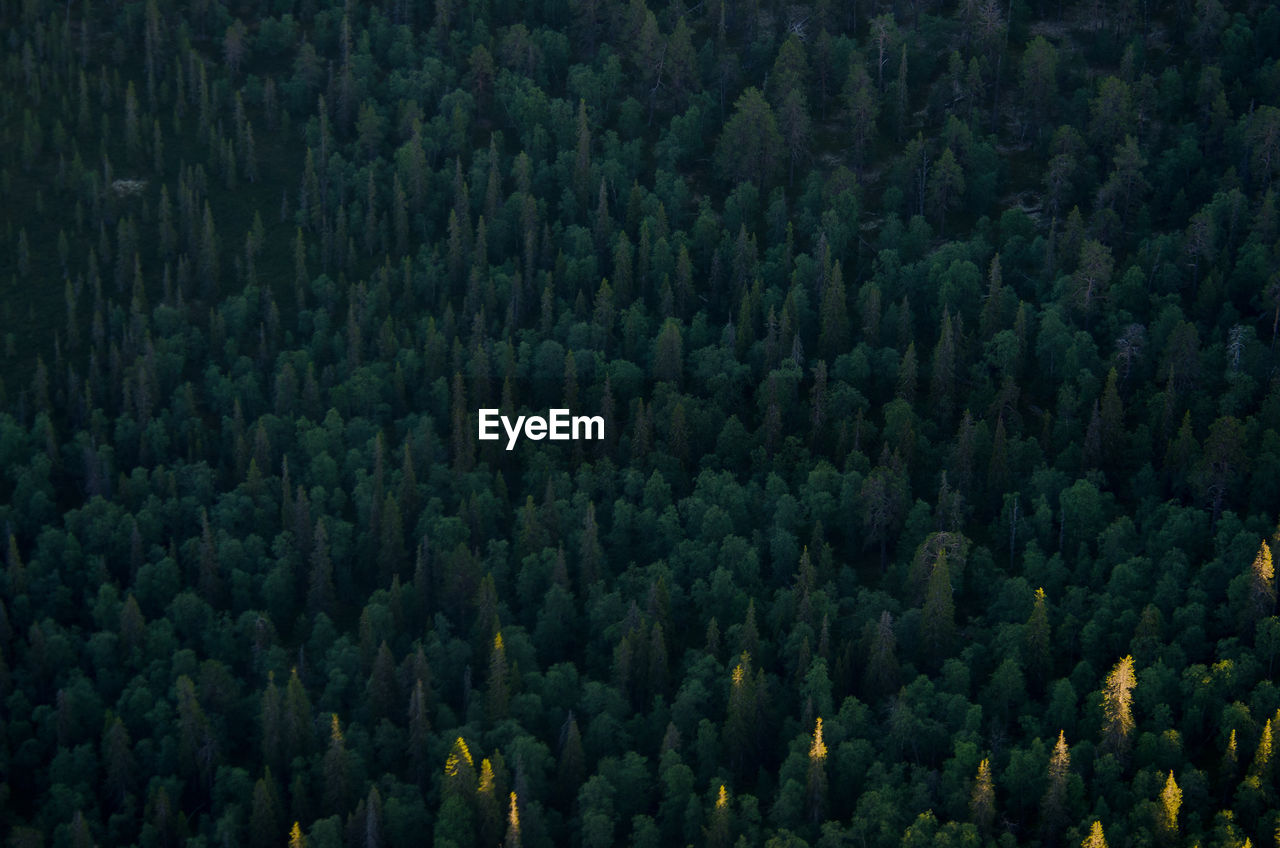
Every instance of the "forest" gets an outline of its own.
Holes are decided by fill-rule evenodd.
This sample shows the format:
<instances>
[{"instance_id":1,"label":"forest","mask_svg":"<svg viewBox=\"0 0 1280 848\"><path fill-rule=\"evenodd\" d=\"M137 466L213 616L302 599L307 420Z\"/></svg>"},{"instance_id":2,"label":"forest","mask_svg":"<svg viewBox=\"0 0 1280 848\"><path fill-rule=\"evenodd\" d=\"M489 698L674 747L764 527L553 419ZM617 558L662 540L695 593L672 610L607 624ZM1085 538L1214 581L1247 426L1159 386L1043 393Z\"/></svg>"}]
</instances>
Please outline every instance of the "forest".
<instances>
[{"instance_id":1,"label":"forest","mask_svg":"<svg viewBox=\"0 0 1280 848\"><path fill-rule=\"evenodd\" d=\"M1280 624L1273 554L1280 534L1280 6L1257 0L391 0L0 0L0 658L0 832L8 847L519 848L694 845L790 848L1262 848L1280 845ZM555 407L605 420L603 440L479 441L478 410L538 416Z\"/></svg>"}]
</instances>

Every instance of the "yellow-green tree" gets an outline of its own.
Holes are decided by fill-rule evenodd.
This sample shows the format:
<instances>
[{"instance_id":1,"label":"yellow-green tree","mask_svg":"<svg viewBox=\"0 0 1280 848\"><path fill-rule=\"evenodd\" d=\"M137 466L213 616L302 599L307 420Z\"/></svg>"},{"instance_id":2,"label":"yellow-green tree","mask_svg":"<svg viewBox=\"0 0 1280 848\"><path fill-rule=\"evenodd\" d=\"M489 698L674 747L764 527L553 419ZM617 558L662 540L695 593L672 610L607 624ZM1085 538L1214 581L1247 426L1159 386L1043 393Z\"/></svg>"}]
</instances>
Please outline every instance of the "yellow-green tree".
<instances>
[{"instance_id":1,"label":"yellow-green tree","mask_svg":"<svg viewBox=\"0 0 1280 848\"><path fill-rule=\"evenodd\" d=\"M1127 655L1116 664L1106 679L1102 694L1104 719L1103 746L1120 756L1127 753L1135 723L1132 713L1132 692L1137 683L1132 657Z\"/></svg>"},{"instance_id":2,"label":"yellow-green tree","mask_svg":"<svg viewBox=\"0 0 1280 848\"><path fill-rule=\"evenodd\" d=\"M730 801L727 788L721 783L708 826L705 830L707 844L713 848L729 848L731 837L731 826L732 816L729 805Z\"/></svg>"},{"instance_id":3,"label":"yellow-green tree","mask_svg":"<svg viewBox=\"0 0 1280 848\"><path fill-rule=\"evenodd\" d=\"M476 804L479 820L479 831L483 845L491 845L497 842L502 831L502 814L494 770L490 759L484 758L481 764L476 793Z\"/></svg>"},{"instance_id":4,"label":"yellow-green tree","mask_svg":"<svg viewBox=\"0 0 1280 848\"><path fill-rule=\"evenodd\" d=\"M1273 769L1272 761L1273 733L1271 718L1266 720L1249 771L1250 776L1255 776L1265 785L1269 785Z\"/></svg>"},{"instance_id":5,"label":"yellow-green tree","mask_svg":"<svg viewBox=\"0 0 1280 848\"><path fill-rule=\"evenodd\" d=\"M994 784L989 758L983 758L979 765L971 794L969 807L971 820L980 833L985 835L990 833L995 816L995 795Z\"/></svg>"},{"instance_id":6,"label":"yellow-green tree","mask_svg":"<svg viewBox=\"0 0 1280 848\"><path fill-rule=\"evenodd\" d=\"M811 821L815 824L821 820L826 804L827 786L826 761L828 750L823 737L823 719L818 716L808 754L809 763L806 784L806 791Z\"/></svg>"},{"instance_id":7,"label":"yellow-green tree","mask_svg":"<svg viewBox=\"0 0 1280 848\"><path fill-rule=\"evenodd\" d=\"M503 848L521 848L521 829L517 794L513 790L509 795L509 807L507 819L507 828Z\"/></svg>"},{"instance_id":8,"label":"yellow-green tree","mask_svg":"<svg viewBox=\"0 0 1280 848\"><path fill-rule=\"evenodd\" d=\"M1161 792L1157 816L1158 831L1165 844L1174 844L1178 834L1178 819L1182 798L1182 792L1178 786L1171 769Z\"/></svg>"},{"instance_id":9,"label":"yellow-green tree","mask_svg":"<svg viewBox=\"0 0 1280 848\"><path fill-rule=\"evenodd\" d=\"M1255 620L1272 614L1275 608L1276 597L1275 576L1271 549L1264 539L1250 567L1250 616Z\"/></svg>"}]
</instances>

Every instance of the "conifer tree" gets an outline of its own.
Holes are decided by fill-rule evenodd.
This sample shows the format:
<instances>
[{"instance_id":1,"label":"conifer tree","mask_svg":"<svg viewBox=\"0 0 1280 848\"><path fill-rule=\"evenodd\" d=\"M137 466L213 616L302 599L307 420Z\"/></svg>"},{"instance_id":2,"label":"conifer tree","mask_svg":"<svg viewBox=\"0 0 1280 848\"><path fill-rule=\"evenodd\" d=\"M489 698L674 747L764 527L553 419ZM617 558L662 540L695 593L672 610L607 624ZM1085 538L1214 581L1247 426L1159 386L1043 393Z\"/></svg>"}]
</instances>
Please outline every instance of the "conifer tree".
<instances>
[{"instance_id":1,"label":"conifer tree","mask_svg":"<svg viewBox=\"0 0 1280 848\"><path fill-rule=\"evenodd\" d=\"M1273 735L1272 722L1269 717L1265 723L1249 769L1249 776L1257 777L1264 786L1270 785L1273 769L1272 753L1273 743Z\"/></svg>"},{"instance_id":2,"label":"conifer tree","mask_svg":"<svg viewBox=\"0 0 1280 848\"><path fill-rule=\"evenodd\" d=\"M274 672L268 672L268 681L263 693L261 708L261 719L263 759L269 767L274 765L277 769L281 768L283 761L283 720L281 698L279 690L275 683Z\"/></svg>"},{"instance_id":3,"label":"conifer tree","mask_svg":"<svg viewBox=\"0 0 1280 848\"><path fill-rule=\"evenodd\" d=\"M933 355L933 365L930 386L930 399L935 409L940 423L949 427L953 411L957 368L957 343L953 320L949 311L945 311L941 324L939 339Z\"/></svg>"},{"instance_id":4,"label":"conifer tree","mask_svg":"<svg viewBox=\"0 0 1280 848\"><path fill-rule=\"evenodd\" d=\"M481 763L476 791L476 805L478 814L481 843L487 845L495 845L499 840L502 829L502 814L493 765L489 758L484 758Z\"/></svg>"},{"instance_id":5,"label":"conifer tree","mask_svg":"<svg viewBox=\"0 0 1280 848\"><path fill-rule=\"evenodd\" d=\"M1089 834L1082 842L1082 848L1108 848L1108 844L1106 840L1100 820L1094 820L1090 828Z\"/></svg>"},{"instance_id":6,"label":"conifer tree","mask_svg":"<svg viewBox=\"0 0 1280 848\"><path fill-rule=\"evenodd\" d=\"M870 695L879 697L897 688L899 671L896 653L896 638L891 614L886 610L881 615L878 624L874 626L869 656L865 672L864 683Z\"/></svg>"},{"instance_id":7,"label":"conifer tree","mask_svg":"<svg viewBox=\"0 0 1280 848\"><path fill-rule=\"evenodd\" d=\"M1220 766L1220 779L1224 786L1233 785L1239 771L1239 756L1236 730L1233 726L1230 731Z\"/></svg>"},{"instance_id":8,"label":"conifer tree","mask_svg":"<svg viewBox=\"0 0 1280 848\"><path fill-rule=\"evenodd\" d=\"M384 584L401 571L406 555L404 541L403 523L401 511L394 494L388 492L382 503L377 522L380 532L378 553L379 573Z\"/></svg>"},{"instance_id":9,"label":"conifer tree","mask_svg":"<svg viewBox=\"0 0 1280 848\"><path fill-rule=\"evenodd\" d=\"M833 267L831 280L822 292L819 346L824 356L834 358L844 352L848 345L849 320L846 292L840 263L838 260Z\"/></svg>"},{"instance_id":10,"label":"conifer tree","mask_svg":"<svg viewBox=\"0 0 1280 848\"><path fill-rule=\"evenodd\" d=\"M496 723L507 716L510 698L507 660L501 632L499 631L493 637L489 662L489 673L486 696L486 711L491 722Z\"/></svg>"},{"instance_id":11,"label":"conifer tree","mask_svg":"<svg viewBox=\"0 0 1280 848\"><path fill-rule=\"evenodd\" d=\"M469 798L474 794L477 783L477 778L474 760L469 748L462 736L457 736L447 757L445 767L445 791L448 795Z\"/></svg>"},{"instance_id":12,"label":"conifer tree","mask_svg":"<svg viewBox=\"0 0 1280 848\"><path fill-rule=\"evenodd\" d=\"M1172 771L1170 771L1160 795L1158 814L1158 832L1163 842L1168 845L1176 844L1179 829L1178 818L1182 800L1182 792L1177 784Z\"/></svg>"},{"instance_id":13,"label":"conifer tree","mask_svg":"<svg viewBox=\"0 0 1280 848\"><path fill-rule=\"evenodd\" d=\"M1048 617L1046 595L1043 588L1038 588L1035 593L1033 609L1025 625L1024 636L1024 643L1026 650L1026 667L1032 680L1040 686L1049 678L1052 672L1051 632Z\"/></svg>"},{"instance_id":14,"label":"conifer tree","mask_svg":"<svg viewBox=\"0 0 1280 848\"><path fill-rule=\"evenodd\" d=\"M1055 840L1065 819L1065 808L1067 785L1070 767L1070 754L1065 739L1065 732L1061 730L1051 756L1048 769L1048 787L1041 804L1041 818L1046 839Z\"/></svg>"},{"instance_id":15,"label":"conifer tree","mask_svg":"<svg viewBox=\"0 0 1280 848\"><path fill-rule=\"evenodd\" d=\"M806 781L806 795L811 823L816 824L823 819L827 798L827 785L826 762L828 751L823 738L823 720L818 716L808 754L808 769Z\"/></svg>"},{"instance_id":16,"label":"conifer tree","mask_svg":"<svg viewBox=\"0 0 1280 848\"><path fill-rule=\"evenodd\" d=\"M575 717L570 713L561 736L561 745L557 770L557 784L564 798L576 798L585 773L585 760L580 731Z\"/></svg>"},{"instance_id":17,"label":"conifer tree","mask_svg":"<svg viewBox=\"0 0 1280 848\"><path fill-rule=\"evenodd\" d=\"M744 650L731 672L726 721L722 737L729 749L731 763L738 773L747 774L749 766L755 762L758 727L757 720L757 694L755 690L755 679L752 672L751 657Z\"/></svg>"},{"instance_id":18,"label":"conifer tree","mask_svg":"<svg viewBox=\"0 0 1280 848\"><path fill-rule=\"evenodd\" d=\"M995 815L995 795L993 778L989 758L983 758L979 765L970 798L969 808L971 821L981 834L986 835L990 833Z\"/></svg>"},{"instance_id":19,"label":"conifer tree","mask_svg":"<svg viewBox=\"0 0 1280 848\"><path fill-rule=\"evenodd\" d=\"M106 788L116 807L124 806L127 795L134 785L134 770L137 765L132 753L132 743L126 727L119 717L109 715L103 735L101 748Z\"/></svg>"},{"instance_id":20,"label":"conifer tree","mask_svg":"<svg viewBox=\"0 0 1280 848\"><path fill-rule=\"evenodd\" d=\"M323 612L332 616L334 612L336 592L333 583L333 570L330 558L328 538L324 518L316 520L310 560L310 574L308 582L307 604L310 611L314 614Z\"/></svg>"},{"instance_id":21,"label":"conifer tree","mask_svg":"<svg viewBox=\"0 0 1280 848\"><path fill-rule=\"evenodd\" d=\"M1123 758L1127 753L1135 724L1132 712L1132 692L1137 682L1132 657L1126 655L1116 665L1106 679L1102 693L1104 718L1103 743L1104 747Z\"/></svg>"},{"instance_id":22,"label":"conifer tree","mask_svg":"<svg viewBox=\"0 0 1280 848\"><path fill-rule=\"evenodd\" d=\"M199 584L201 595L211 603L216 603L219 595L221 583L219 573L220 569L218 558L217 547L207 514L202 511L201 520L202 528L199 546Z\"/></svg>"},{"instance_id":23,"label":"conifer tree","mask_svg":"<svg viewBox=\"0 0 1280 848\"><path fill-rule=\"evenodd\" d=\"M931 571L926 590L921 622L923 642L935 660L940 660L951 645L954 635L955 626L954 617L954 601L946 548L940 551Z\"/></svg>"},{"instance_id":24,"label":"conifer tree","mask_svg":"<svg viewBox=\"0 0 1280 848\"><path fill-rule=\"evenodd\" d=\"M282 827L279 801L270 777L269 767L263 777L258 779L254 786L251 811L249 823L251 845L271 848L278 845L280 831Z\"/></svg>"},{"instance_id":25,"label":"conifer tree","mask_svg":"<svg viewBox=\"0 0 1280 848\"><path fill-rule=\"evenodd\" d=\"M909 405L914 403L917 385L918 365L914 341L910 341L899 364L895 393L895 397L905 400Z\"/></svg>"},{"instance_id":26,"label":"conifer tree","mask_svg":"<svg viewBox=\"0 0 1280 848\"><path fill-rule=\"evenodd\" d=\"M287 762L297 756L309 753L313 740L311 703L302 684L295 666L291 671L290 678L286 688L283 721L285 758Z\"/></svg>"},{"instance_id":27,"label":"conifer tree","mask_svg":"<svg viewBox=\"0 0 1280 848\"><path fill-rule=\"evenodd\" d=\"M375 720L391 716L394 704L398 704L399 698L397 691L398 685L395 674L395 664L387 642L383 640L374 659L366 687L366 693L370 714Z\"/></svg>"},{"instance_id":28,"label":"conifer tree","mask_svg":"<svg viewBox=\"0 0 1280 848\"><path fill-rule=\"evenodd\" d=\"M336 810L345 810L350 789L350 778L345 739L336 714L331 714L329 747L323 759L323 797L326 808Z\"/></svg>"},{"instance_id":29,"label":"conifer tree","mask_svg":"<svg viewBox=\"0 0 1280 848\"><path fill-rule=\"evenodd\" d=\"M704 832L706 840L706 844L712 848L726 848L730 845L732 814L729 807L730 801L725 785L721 783L709 822Z\"/></svg>"},{"instance_id":30,"label":"conifer tree","mask_svg":"<svg viewBox=\"0 0 1280 848\"><path fill-rule=\"evenodd\" d=\"M1275 608L1276 596L1275 575L1271 548L1264 539L1251 565L1249 577L1250 611L1254 621L1272 614Z\"/></svg>"},{"instance_id":31,"label":"conifer tree","mask_svg":"<svg viewBox=\"0 0 1280 848\"><path fill-rule=\"evenodd\" d=\"M509 793L509 805L506 832L502 848L521 848L521 827L517 793L513 791Z\"/></svg>"}]
</instances>

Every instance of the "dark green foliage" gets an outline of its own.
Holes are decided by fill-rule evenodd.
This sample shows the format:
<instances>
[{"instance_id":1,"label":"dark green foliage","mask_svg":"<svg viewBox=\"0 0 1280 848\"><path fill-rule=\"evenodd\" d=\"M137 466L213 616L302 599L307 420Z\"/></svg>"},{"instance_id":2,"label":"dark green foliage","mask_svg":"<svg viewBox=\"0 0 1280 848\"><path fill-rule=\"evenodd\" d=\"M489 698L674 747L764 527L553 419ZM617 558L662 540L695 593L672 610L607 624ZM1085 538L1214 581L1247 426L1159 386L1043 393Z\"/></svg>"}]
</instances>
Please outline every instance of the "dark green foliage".
<instances>
[{"instance_id":1,"label":"dark green foliage","mask_svg":"<svg viewBox=\"0 0 1280 848\"><path fill-rule=\"evenodd\" d=\"M0 286L0 763L0 828L11 845L791 845L1271 845L1280 824L1272 737L1280 722L1275 570L1280 471L1280 207L1280 13L1263 3L862 5L582 0L545 3L61 4L30 0L0 6L8 59L0 67ZM478 442L478 408L516 416L560 406L606 419L601 442Z\"/></svg>"}]
</instances>

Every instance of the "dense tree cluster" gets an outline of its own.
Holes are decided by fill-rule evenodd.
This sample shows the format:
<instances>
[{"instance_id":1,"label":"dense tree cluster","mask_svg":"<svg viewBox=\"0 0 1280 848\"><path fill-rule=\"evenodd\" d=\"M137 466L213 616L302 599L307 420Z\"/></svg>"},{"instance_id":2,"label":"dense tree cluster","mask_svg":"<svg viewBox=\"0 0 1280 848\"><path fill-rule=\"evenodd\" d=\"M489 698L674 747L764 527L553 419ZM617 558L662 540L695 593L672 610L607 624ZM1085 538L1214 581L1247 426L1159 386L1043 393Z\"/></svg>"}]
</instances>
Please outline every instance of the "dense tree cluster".
<instances>
[{"instance_id":1,"label":"dense tree cluster","mask_svg":"<svg viewBox=\"0 0 1280 848\"><path fill-rule=\"evenodd\" d=\"M754 845L1263 847L1280 838L1273 733L1280 728L1280 635L1273 561L1280 499L1280 8L1264 3L829 2L632 0L104 3L3 0L0 159L4 354L0 364L0 827L12 846L458 846ZM477 442L476 409L535 414L555 405L607 419L603 442Z\"/></svg>"}]
</instances>

